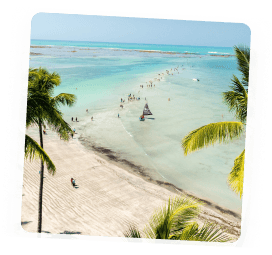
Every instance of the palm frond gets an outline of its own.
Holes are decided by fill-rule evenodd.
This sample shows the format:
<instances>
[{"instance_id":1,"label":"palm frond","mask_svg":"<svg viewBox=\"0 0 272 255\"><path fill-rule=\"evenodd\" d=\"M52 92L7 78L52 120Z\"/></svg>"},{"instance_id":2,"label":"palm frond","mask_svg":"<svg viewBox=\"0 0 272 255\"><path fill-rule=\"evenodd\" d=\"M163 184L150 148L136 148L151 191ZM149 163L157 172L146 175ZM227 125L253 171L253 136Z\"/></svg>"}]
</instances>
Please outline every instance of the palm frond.
<instances>
[{"instance_id":1,"label":"palm frond","mask_svg":"<svg viewBox=\"0 0 272 255\"><path fill-rule=\"evenodd\" d=\"M230 111L235 111L236 118L240 120L240 121L244 123L246 122L247 112L247 104L248 96L247 91L236 76L234 74L233 76L233 80L232 78L233 86L229 87L233 90L226 92L223 93L223 98L224 102L228 105Z\"/></svg>"},{"instance_id":2,"label":"palm frond","mask_svg":"<svg viewBox=\"0 0 272 255\"><path fill-rule=\"evenodd\" d=\"M32 77L31 84L33 84L37 91L44 92L52 96L55 87L60 85L61 81L61 79L59 75L55 72L51 73L47 70L44 68L39 67L41 68L37 69L32 69L32 71L29 77Z\"/></svg>"},{"instance_id":3,"label":"palm frond","mask_svg":"<svg viewBox=\"0 0 272 255\"><path fill-rule=\"evenodd\" d=\"M238 68L238 70L242 73L243 79L242 77L242 82L244 86L248 86L249 76L250 57L250 50L248 47L244 46L234 46L235 55L237 60Z\"/></svg>"},{"instance_id":4,"label":"palm frond","mask_svg":"<svg viewBox=\"0 0 272 255\"><path fill-rule=\"evenodd\" d=\"M38 119L42 117L46 111L50 110L52 108L49 102L49 96L45 93L38 93L33 89L29 87L28 91L27 102L27 107L26 122L26 126L28 126L31 124L38 124Z\"/></svg>"},{"instance_id":5,"label":"palm frond","mask_svg":"<svg viewBox=\"0 0 272 255\"><path fill-rule=\"evenodd\" d=\"M29 136L27 135L25 135L25 158L29 158L31 160L37 157L38 157L45 163L46 163L49 173L54 175L56 168L55 166L47 154L36 141Z\"/></svg>"},{"instance_id":6,"label":"palm frond","mask_svg":"<svg viewBox=\"0 0 272 255\"><path fill-rule=\"evenodd\" d=\"M146 226L144 230L145 235L147 238L158 239L175 239L176 232L182 231L182 229L186 227L200 212L200 206L202 203L195 199L185 196L181 197L169 198L168 204L156 211L155 212Z\"/></svg>"},{"instance_id":7,"label":"palm frond","mask_svg":"<svg viewBox=\"0 0 272 255\"><path fill-rule=\"evenodd\" d=\"M142 238L140 233L138 229L134 225L130 225L128 230L125 232L124 231L124 236L130 238Z\"/></svg>"},{"instance_id":8,"label":"palm frond","mask_svg":"<svg viewBox=\"0 0 272 255\"><path fill-rule=\"evenodd\" d=\"M76 101L76 96L74 94L62 93L52 98L53 103L57 105L58 106L59 104L66 105L70 107L73 106Z\"/></svg>"},{"instance_id":9,"label":"palm frond","mask_svg":"<svg viewBox=\"0 0 272 255\"><path fill-rule=\"evenodd\" d=\"M240 136L243 130L243 123L239 122L220 122L216 123L211 123L192 131L182 139L182 146L184 150L184 155L188 155L187 154L203 148L205 146L212 145L217 142L221 143L226 141L231 140Z\"/></svg>"},{"instance_id":10,"label":"palm frond","mask_svg":"<svg viewBox=\"0 0 272 255\"><path fill-rule=\"evenodd\" d=\"M54 131L61 135L62 139L66 140L67 142L70 138L70 136L73 132L69 124L62 118L62 114L60 111L53 107L45 113L45 118L48 125Z\"/></svg>"},{"instance_id":11,"label":"palm frond","mask_svg":"<svg viewBox=\"0 0 272 255\"><path fill-rule=\"evenodd\" d=\"M235 159L233 168L228 177L228 183L232 190L236 193L240 195L240 199L242 196L243 192L243 188L244 170L244 164L245 154L245 150L243 150L243 152Z\"/></svg>"},{"instance_id":12,"label":"palm frond","mask_svg":"<svg viewBox=\"0 0 272 255\"><path fill-rule=\"evenodd\" d=\"M207 223L207 222L200 228L199 229L199 225L195 222L188 225L177 238L179 240L199 241L212 242L227 242L232 240L232 238L222 231L220 227L213 223Z\"/></svg>"}]
</instances>

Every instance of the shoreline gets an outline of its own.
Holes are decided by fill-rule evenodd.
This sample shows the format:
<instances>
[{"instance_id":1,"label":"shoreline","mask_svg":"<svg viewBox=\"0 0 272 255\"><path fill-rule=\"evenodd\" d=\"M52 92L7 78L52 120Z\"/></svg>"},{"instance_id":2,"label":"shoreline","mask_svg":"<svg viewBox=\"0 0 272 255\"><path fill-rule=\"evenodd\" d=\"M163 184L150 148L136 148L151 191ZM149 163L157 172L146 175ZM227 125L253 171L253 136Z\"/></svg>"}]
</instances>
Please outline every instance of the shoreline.
<instances>
[{"instance_id":1,"label":"shoreline","mask_svg":"<svg viewBox=\"0 0 272 255\"><path fill-rule=\"evenodd\" d=\"M127 159L115 151L114 148L110 148L105 145L95 143L98 141L91 141L91 139L88 139L88 135L85 135L85 131L81 132L82 129L77 128L78 132L78 139L83 146L87 149L93 152L97 155L110 163L115 165L149 182L164 188L176 194L184 194L197 199L205 203L211 209L221 213L225 214L234 219L241 221L241 212L233 210L221 205L219 205L215 202L207 197L206 196L200 197L193 192L190 192L175 185L166 179L153 169L149 169L138 163L135 163ZM166 74L160 78L164 79L168 76L164 68L150 73L148 73L143 76L142 79L149 80L154 80L154 75L159 74L165 73ZM138 89L138 84L133 89L135 90L135 94ZM67 122L71 125L75 124L71 123L69 118L67 118ZM83 126L83 130L87 127L86 124ZM116 110L120 107L116 105ZM116 103L118 105L121 103Z\"/></svg>"},{"instance_id":2,"label":"shoreline","mask_svg":"<svg viewBox=\"0 0 272 255\"><path fill-rule=\"evenodd\" d=\"M124 159L114 151L102 146L93 144L88 138L81 135L80 127L76 127L78 133L67 143L63 142L53 131L48 131L49 135L44 137L44 148L54 163L56 159L57 172L56 176L45 175L46 181L44 194L45 198L44 206L49 215L44 214L45 220L44 228L53 233L67 231L87 233L92 236L106 235L114 237L122 236L121 231L125 226L124 222L131 220L138 225L140 231L156 209L166 202L170 195L187 195L205 203L202 207L202 211L197 219L202 222L208 221L217 223L237 240L239 236L241 225L241 216L236 212L220 206L208 199L202 199L168 182L154 178L144 167ZM28 190L35 194L22 197L28 202L31 195L35 202L32 206L32 215L37 213L35 206L37 206L38 193L33 191L32 184L38 190L39 180L28 182L26 178L26 185L30 186ZM69 182L70 177L75 178L79 186L79 190L73 190ZM34 226L37 218L35 214L33 220L24 216L24 221ZM149 77L147 81L155 77L149 73L144 76ZM50 186L56 194L51 195L52 189L46 191ZM82 205L84 209L83 216L80 210ZM116 99L116 110L120 104ZM28 170L34 170L27 163ZM152 72L157 74L163 72L167 76L164 71ZM67 123L71 124L69 116ZM134 90L138 90L139 83ZM54 220L61 218L60 222ZM28 213L25 208L25 215Z\"/></svg>"},{"instance_id":3,"label":"shoreline","mask_svg":"<svg viewBox=\"0 0 272 255\"><path fill-rule=\"evenodd\" d=\"M105 236L122 237L129 223L136 224L141 230L156 209L165 204L169 197L184 194L191 195L180 189L175 191L176 187L169 183L152 180L148 177L144 178L121 166L110 160L105 159L105 155L98 155L98 152L84 146L78 134L68 142L59 139L56 133L47 128L48 135L44 135L44 147L57 168L55 176L51 176L45 169L45 177L43 201L43 232L54 234L58 234L67 232L93 236ZM39 171L40 161L36 160L31 162L25 159L23 181L21 222L25 231L36 233L38 210ZM201 206L202 210L196 221L201 224L207 221L216 223L236 240L240 237L241 221L229 212L215 206L207 201L201 200L207 203ZM32 127L26 133L38 141L37 128ZM70 177L75 178L78 189L71 188ZM107 225L110 218L111 224Z\"/></svg>"},{"instance_id":4,"label":"shoreline","mask_svg":"<svg viewBox=\"0 0 272 255\"><path fill-rule=\"evenodd\" d=\"M182 189L169 182L158 180L148 174L148 171L142 166L134 164L134 163L122 158L116 154L113 150L103 147L94 145L90 142L85 139L81 134L78 139L81 144L88 150L92 151L97 155L110 163L115 165L130 173L131 173L149 182L169 190L170 191L180 195L180 194L184 194L197 199L203 202L212 209L230 216L236 218L237 220L241 220L241 214L234 211L218 205L212 201L207 198L200 198L195 195L191 192Z\"/></svg>"}]
</instances>

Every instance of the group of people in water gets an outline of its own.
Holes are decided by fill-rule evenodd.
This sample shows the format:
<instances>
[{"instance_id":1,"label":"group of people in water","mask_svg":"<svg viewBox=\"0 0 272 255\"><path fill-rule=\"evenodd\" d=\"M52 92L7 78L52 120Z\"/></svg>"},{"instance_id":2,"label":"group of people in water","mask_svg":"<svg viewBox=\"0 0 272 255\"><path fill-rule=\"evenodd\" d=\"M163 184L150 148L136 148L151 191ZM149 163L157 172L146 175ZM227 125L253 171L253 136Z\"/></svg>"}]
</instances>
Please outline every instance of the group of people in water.
<instances>
[{"instance_id":1,"label":"group of people in water","mask_svg":"<svg viewBox=\"0 0 272 255\"><path fill-rule=\"evenodd\" d=\"M147 87L152 87L152 83L151 84L147 84ZM155 84L154 84L154 87L155 87ZM141 86L141 85L140 86ZM143 85L142 85L143 86ZM142 88L143 88L143 87Z\"/></svg>"}]
</instances>

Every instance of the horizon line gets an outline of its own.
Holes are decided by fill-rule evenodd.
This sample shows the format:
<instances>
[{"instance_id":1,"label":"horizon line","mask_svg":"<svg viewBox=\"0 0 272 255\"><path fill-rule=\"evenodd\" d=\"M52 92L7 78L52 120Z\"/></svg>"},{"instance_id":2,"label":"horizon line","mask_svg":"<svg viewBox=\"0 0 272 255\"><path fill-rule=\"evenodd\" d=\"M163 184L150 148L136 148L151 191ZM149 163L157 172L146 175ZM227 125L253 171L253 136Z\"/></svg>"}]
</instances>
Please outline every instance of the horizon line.
<instances>
[{"instance_id":1,"label":"horizon line","mask_svg":"<svg viewBox=\"0 0 272 255\"><path fill-rule=\"evenodd\" d=\"M50 39L37 39L31 38L30 40L53 41L63 41L70 42L68 41L75 42L83 42L100 43L114 43L127 44L131 44L154 45L162 45L179 46L186 46L203 47L217 47L228 48L232 48L235 46L215 46L209 45L211 46L195 45L188 45L166 44L157 44L143 43L139 43L117 42L107 42L93 41L77 40L66 40Z\"/></svg>"}]
</instances>

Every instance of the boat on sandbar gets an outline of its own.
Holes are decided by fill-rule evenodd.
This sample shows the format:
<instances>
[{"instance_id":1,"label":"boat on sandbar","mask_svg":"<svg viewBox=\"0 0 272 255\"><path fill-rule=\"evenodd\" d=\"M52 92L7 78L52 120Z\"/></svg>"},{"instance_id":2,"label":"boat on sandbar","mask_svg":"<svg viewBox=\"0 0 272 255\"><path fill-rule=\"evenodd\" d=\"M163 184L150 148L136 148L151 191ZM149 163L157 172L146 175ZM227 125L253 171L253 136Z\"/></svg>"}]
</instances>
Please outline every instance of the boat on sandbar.
<instances>
[{"instance_id":1,"label":"boat on sandbar","mask_svg":"<svg viewBox=\"0 0 272 255\"><path fill-rule=\"evenodd\" d=\"M143 111L143 115L153 115L150 110L147 103L146 103Z\"/></svg>"},{"instance_id":2,"label":"boat on sandbar","mask_svg":"<svg viewBox=\"0 0 272 255\"><path fill-rule=\"evenodd\" d=\"M148 115L153 115L150 110L147 103L146 103L144 108L143 113L139 118L140 121L144 121L145 119L145 117L143 116Z\"/></svg>"},{"instance_id":3,"label":"boat on sandbar","mask_svg":"<svg viewBox=\"0 0 272 255\"><path fill-rule=\"evenodd\" d=\"M145 121L145 120L144 116L140 116L139 119L141 121Z\"/></svg>"}]
</instances>

